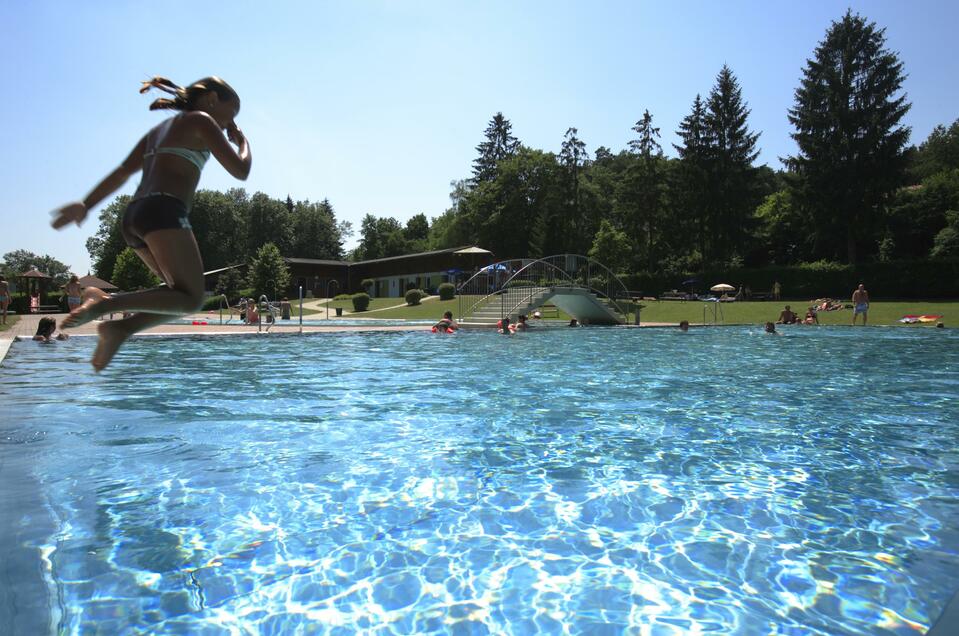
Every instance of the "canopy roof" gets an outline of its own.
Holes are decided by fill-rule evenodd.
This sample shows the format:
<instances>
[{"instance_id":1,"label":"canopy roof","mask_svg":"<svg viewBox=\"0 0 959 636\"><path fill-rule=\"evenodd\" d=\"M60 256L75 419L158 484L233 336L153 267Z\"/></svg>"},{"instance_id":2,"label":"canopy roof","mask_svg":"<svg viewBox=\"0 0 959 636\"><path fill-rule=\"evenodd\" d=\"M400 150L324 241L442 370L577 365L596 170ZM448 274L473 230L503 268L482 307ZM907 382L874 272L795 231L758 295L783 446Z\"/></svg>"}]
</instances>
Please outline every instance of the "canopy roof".
<instances>
[{"instance_id":1,"label":"canopy roof","mask_svg":"<svg viewBox=\"0 0 959 636\"><path fill-rule=\"evenodd\" d=\"M455 251L454 254L492 254L492 252L488 250L476 246L472 246L466 248Z\"/></svg>"},{"instance_id":2,"label":"canopy roof","mask_svg":"<svg viewBox=\"0 0 959 636\"><path fill-rule=\"evenodd\" d=\"M25 278L50 279L51 277L39 271L34 268L28 271L18 275L18 277Z\"/></svg>"},{"instance_id":3,"label":"canopy roof","mask_svg":"<svg viewBox=\"0 0 959 636\"><path fill-rule=\"evenodd\" d=\"M116 290L119 288L109 282L92 275L87 275L78 279L78 282L81 287L92 287L104 290Z\"/></svg>"}]
</instances>

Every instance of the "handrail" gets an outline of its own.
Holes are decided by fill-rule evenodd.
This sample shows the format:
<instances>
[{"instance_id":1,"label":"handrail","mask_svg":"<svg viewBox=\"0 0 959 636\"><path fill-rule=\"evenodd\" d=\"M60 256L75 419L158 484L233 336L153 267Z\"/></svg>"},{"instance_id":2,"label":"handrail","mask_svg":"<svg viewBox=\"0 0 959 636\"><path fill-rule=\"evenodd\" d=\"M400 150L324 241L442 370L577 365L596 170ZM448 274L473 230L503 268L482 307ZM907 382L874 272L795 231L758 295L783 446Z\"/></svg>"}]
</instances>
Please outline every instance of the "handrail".
<instances>
[{"instance_id":1,"label":"handrail","mask_svg":"<svg viewBox=\"0 0 959 636\"><path fill-rule=\"evenodd\" d=\"M258 322L258 333L262 331L263 319L263 312L264 306L271 316L271 320L266 328L267 333L276 323L276 314L274 306L270 302L267 296L263 293L258 302L258 309L259 313Z\"/></svg>"},{"instance_id":2,"label":"handrail","mask_svg":"<svg viewBox=\"0 0 959 636\"><path fill-rule=\"evenodd\" d=\"M232 320L233 314L232 308L229 303L228 297L224 294L219 295L219 324L223 326L222 312L225 304L230 313L226 324L228 324Z\"/></svg>"},{"instance_id":3,"label":"handrail","mask_svg":"<svg viewBox=\"0 0 959 636\"><path fill-rule=\"evenodd\" d=\"M604 265L588 257L575 254L560 254L533 260L507 260L492 264L478 271L458 288L460 319L472 316L483 307L498 303L501 319L535 303L535 297L557 287L567 287L583 289L595 295L618 320L629 322L629 292L616 275ZM497 284L501 272L506 279L502 284ZM464 312L464 301L472 303ZM601 278L602 284L596 283L595 278ZM490 291L491 281L494 289Z\"/></svg>"}]
</instances>

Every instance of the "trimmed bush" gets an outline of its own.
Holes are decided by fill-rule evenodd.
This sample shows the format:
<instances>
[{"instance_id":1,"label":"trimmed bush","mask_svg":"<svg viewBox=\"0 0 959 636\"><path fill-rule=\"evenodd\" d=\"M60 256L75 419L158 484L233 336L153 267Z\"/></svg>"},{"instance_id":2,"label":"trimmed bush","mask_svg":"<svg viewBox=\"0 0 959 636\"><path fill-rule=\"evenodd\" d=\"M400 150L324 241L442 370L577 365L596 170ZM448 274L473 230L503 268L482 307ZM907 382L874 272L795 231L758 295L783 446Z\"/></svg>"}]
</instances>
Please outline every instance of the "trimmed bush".
<instances>
[{"instance_id":1,"label":"trimmed bush","mask_svg":"<svg viewBox=\"0 0 959 636\"><path fill-rule=\"evenodd\" d=\"M367 293L369 294L373 288L375 283L373 279L366 278L362 280L360 284L361 288Z\"/></svg>"},{"instance_id":2,"label":"trimmed bush","mask_svg":"<svg viewBox=\"0 0 959 636\"><path fill-rule=\"evenodd\" d=\"M427 295L423 290L417 289L411 289L406 292L405 297L406 302L408 306L412 306L419 305L421 300Z\"/></svg>"},{"instance_id":3,"label":"trimmed bush","mask_svg":"<svg viewBox=\"0 0 959 636\"><path fill-rule=\"evenodd\" d=\"M438 288L438 294L441 300L452 300L455 296L455 286L451 283L441 283Z\"/></svg>"},{"instance_id":4,"label":"trimmed bush","mask_svg":"<svg viewBox=\"0 0 959 636\"><path fill-rule=\"evenodd\" d=\"M355 313L358 312L366 311L370 303L370 296L365 293L356 293L351 298Z\"/></svg>"},{"instance_id":5,"label":"trimmed bush","mask_svg":"<svg viewBox=\"0 0 959 636\"><path fill-rule=\"evenodd\" d=\"M341 293L343 294L338 294L332 298L334 301L341 300L350 300L352 299L354 295L353 294Z\"/></svg>"}]
</instances>

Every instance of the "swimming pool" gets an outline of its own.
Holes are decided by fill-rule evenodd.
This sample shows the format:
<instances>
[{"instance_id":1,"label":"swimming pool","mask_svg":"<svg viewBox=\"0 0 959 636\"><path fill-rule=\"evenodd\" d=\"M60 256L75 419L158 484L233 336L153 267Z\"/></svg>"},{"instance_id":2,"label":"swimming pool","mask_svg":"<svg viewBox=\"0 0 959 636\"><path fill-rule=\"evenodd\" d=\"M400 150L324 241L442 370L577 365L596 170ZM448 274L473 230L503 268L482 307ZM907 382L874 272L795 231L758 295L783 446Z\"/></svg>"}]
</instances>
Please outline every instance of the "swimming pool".
<instances>
[{"instance_id":1,"label":"swimming pool","mask_svg":"<svg viewBox=\"0 0 959 636\"><path fill-rule=\"evenodd\" d=\"M959 584L959 338L954 330L799 328L780 338L744 328L691 330L557 329L508 337L487 331L441 336L420 332L205 338L143 338L122 349L111 368L97 377L86 366L94 341L78 338L53 345L16 342L0 372L5 417L0 426L0 577L0 625L16 620L25 633L293 633L298 627L319 632L552 633L689 633L914 634L933 623Z\"/></svg>"}]
</instances>

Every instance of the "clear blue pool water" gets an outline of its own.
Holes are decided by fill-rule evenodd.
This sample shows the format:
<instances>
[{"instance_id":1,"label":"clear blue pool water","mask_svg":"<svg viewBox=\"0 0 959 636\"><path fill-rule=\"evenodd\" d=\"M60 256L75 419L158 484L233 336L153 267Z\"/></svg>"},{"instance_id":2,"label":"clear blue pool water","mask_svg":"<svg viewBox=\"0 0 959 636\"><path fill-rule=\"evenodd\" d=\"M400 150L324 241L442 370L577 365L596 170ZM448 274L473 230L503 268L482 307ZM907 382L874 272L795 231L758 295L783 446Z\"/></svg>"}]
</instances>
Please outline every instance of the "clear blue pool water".
<instances>
[{"instance_id":1,"label":"clear blue pool water","mask_svg":"<svg viewBox=\"0 0 959 636\"><path fill-rule=\"evenodd\" d=\"M955 330L796 328L777 338L744 328L674 331L594 328L504 336L486 331L441 337L422 332L207 338L146 338L131 342L101 376L88 369L93 340L76 338L56 345L16 342L0 371L0 584L0 623L34 634L387 633L917 634L932 624L959 585L959 338Z\"/></svg>"}]
</instances>

